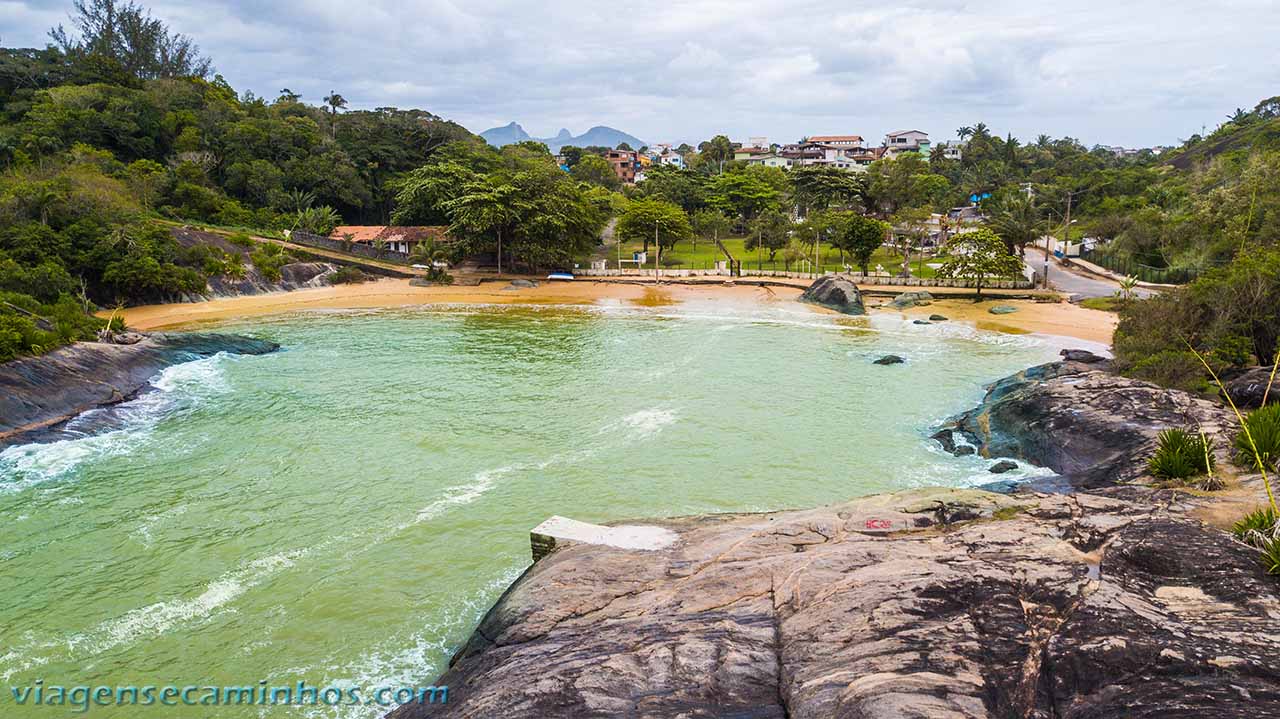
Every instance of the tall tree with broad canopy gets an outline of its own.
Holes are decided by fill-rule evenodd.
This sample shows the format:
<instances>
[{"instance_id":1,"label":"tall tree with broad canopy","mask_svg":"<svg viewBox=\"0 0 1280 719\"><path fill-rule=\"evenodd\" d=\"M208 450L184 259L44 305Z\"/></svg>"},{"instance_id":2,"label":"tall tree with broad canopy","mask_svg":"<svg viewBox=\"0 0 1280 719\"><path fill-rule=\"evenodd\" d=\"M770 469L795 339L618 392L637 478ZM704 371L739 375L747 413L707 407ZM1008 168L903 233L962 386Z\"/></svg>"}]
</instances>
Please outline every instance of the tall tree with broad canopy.
<instances>
[{"instance_id":1,"label":"tall tree with broad canopy","mask_svg":"<svg viewBox=\"0 0 1280 719\"><path fill-rule=\"evenodd\" d=\"M870 260L873 255L885 242L890 228L888 223L854 213L849 213L841 225L841 232L835 235L833 243L843 252L848 253L853 264L860 268L864 277L868 276Z\"/></svg>"},{"instance_id":2,"label":"tall tree with broad canopy","mask_svg":"<svg viewBox=\"0 0 1280 719\"><path fill-rule=\"evenodd\" d=\"M693 232L688 216L678 205L660 200L643 199L630 202L619 220L615 232L621 242L641 242L647 254L649 243L656 240L660 248L670 249L679 241L691 239Z\"/></svg>"},{"instance_id":3,"label":"tall tree with broad canopy","mask_svg":"<svg viewBox=\"0 0 1280 719\"><path fill-rule=\"evenodd\" d=\"M1022 270L1022 261L1009 252L1002 239L989 229L984 228L956 235L948 244L949 256L937 273L940 277L970 280L975 283L975 302L981 302L981 289L992 279L1007 278L1019 275Z\"/></svg>"},{"instance_id":4,"label":"tall tree with broad canopy","mask_svg":"<svg viewBox=\"0 0 1280 719\"><path fill-rule=\"evenodd\" d=\"M689 217L693 231L693 246L696 251L697 238L711 239L715 243L722 235L726 235L732 230L732 223L729 218L719 211L712 209L703 209L695 212Z\"/></svg>"},{"instance_id":5,"label":"tall tree with broad canopy","mask_svg":"<svg viewBox=\"0 0 1280 719\"><path fill-rule=\"evenodd\" d=\"M784 213L775 209L771 209L762 213L752 221L743 247L748 251L755 251L764 250L768 252L770 262L774 261L777 252L788 245L792 228L791 219Z\"/></svg>"}]
</instances>

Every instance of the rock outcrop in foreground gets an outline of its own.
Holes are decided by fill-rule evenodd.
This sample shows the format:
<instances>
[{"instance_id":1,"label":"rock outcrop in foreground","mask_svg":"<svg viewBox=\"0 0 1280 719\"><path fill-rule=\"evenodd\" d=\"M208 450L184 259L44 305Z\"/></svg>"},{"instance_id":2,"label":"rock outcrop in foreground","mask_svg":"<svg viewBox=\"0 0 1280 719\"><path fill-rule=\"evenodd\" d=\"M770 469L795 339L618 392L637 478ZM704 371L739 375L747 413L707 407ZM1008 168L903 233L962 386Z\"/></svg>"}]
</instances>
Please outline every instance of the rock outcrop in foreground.
<instances>
[{"instance_id":1,"label":"rock outcrop in foreground","mask_svg":"<svg viewBox=\"0 0 1280 719\"><path fill-rule=\"evenodd\" d=\"M1203 428L1206 433L1220 438L1221 460L1227 460L1225 450L1237 422L1231 410L1215 402L1110 373L1107 363L1075 349L1063 352L1072 360L1033 367L992 384L981 406L960 416L954 424L986 457L1014 457L1055 470L1078 488L1095 488L1133 480L1145 473L1145 458L1153 452L1159 431L1171 427Z\"/></svg>"},{"instance_id":2,"label":"rock outcrop in foreground","mask_svg":"<svg viewBox=\"0 0 1280 719\"><path fill-rule=\"evenodd\" d=\"M849 315L866 315L865 307L860 292L855 284L849 277L842 275L824 275L813 282L800 297L800 301L816 304Z\"/></svg>"},{"instance_id":3,"label":"rock outcrop in foreground","mask_svg":"<svg viewBox=\"0 0 1280 719\"><path fill-rule=\"evenodd\" d=\"M1195 398L1108 375L1089 357L1036 368L994 385L982 407L959 420L988 453L1005 449L1028 461L1055 462L1087 488L1075 494L936 489L877 496L814 510L653 520L679 537L672 546L650 552L570 543L537 562L506 592L435 684L449 686L449 704L399 707L390 717L675 717L810 718L990 717L1077 718L1280 716L1280 582L1264 573L1255 553L1190 517L1189 511L1211 501L1190 493L1108 480L1139 475L1152 430L1164 422L1220 421L1219 407Z\"/></svg>"},{"instance_id":4,"label":"rock outcrop in foreground","mask_svg":"<svg viewBox=\"0 0 1280 719\"><path fill-rule=\"evenodd\" d=\"M278 345L270 341L235 335L189 333L157 334L133 337L138 341L128 344L82 342L58 349L42 356L22 358L0 365L0 448L21 441L33 433L50 427L91 409L124 401L146 387L149 379L165 367L225 352L237 354L263 354L278 349Z\"/></svg>"}]
</instances>

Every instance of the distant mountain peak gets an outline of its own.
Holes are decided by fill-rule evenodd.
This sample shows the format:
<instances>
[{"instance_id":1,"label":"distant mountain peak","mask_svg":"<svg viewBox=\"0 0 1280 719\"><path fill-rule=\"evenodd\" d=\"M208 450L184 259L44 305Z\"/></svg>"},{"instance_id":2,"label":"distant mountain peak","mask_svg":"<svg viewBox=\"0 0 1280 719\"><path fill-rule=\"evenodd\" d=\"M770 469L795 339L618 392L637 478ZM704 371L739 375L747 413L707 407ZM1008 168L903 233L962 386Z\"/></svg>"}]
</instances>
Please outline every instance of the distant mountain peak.
<instances>
[{"instance_id":1,"label":"distant mountain peak","mask_svg":"<svg viewBox=\"0 0 1280 719\"><path fill-rule=\"evenodd\" d=\"M552 153L558 153L562 147L569 145L581 147L594 146L613 148L625 142L635 150L647 144L634 136L616 129L601 125L594 126L581 135L575 136L566 128L562 128L553 138L532 138L517 122L513 121L508 125L492 128L478 134L489 143L498 147L528 140L540 142L546 145Z\"/></svg>"}]
</instances>

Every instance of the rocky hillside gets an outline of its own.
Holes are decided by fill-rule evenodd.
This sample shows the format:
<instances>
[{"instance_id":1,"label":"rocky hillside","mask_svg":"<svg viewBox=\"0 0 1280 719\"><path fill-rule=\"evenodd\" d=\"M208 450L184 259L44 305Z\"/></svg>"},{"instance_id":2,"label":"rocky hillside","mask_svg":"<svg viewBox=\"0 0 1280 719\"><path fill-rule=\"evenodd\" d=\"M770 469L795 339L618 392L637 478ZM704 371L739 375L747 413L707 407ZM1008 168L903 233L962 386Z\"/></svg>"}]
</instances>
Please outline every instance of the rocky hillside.
<instances>
[{"instance_id":1,"label":"rocky hillside","mask_svg":"<svg viewBox=\"0 0 1280 719\"><path fill-rule=\"evenodd\" d=\"M1030 370L993 386L983 407L956 420L985 453L999 451L1054 466L1084 488L1071 494L939 489L878 496L813 510L652 521L679 536L668 548L641 552L587 544L566 544L532 566L495 605L437 683L450 687L447 706L403 706L390 717L875 717L1190 717L1280 716L1280 583L1263 572L1254 553L1192 518L1212 500L1193 493L1152 488L1139 477L1148 435L1172 419L1221 422L1217 406L1175 392L1112 377L1091 357ZM1234 489L1254 497L1259 487L1247 480ZM1106 465L1097 472L1086 466L1095 457Z\"/></svg>"},{"instance_id":2,"label":"rocky hillside","mask_svg":"<svg viewBox=\"0 0 1280 719\"><path fill-rule=\"evenodd\" d=\"M256 245L237 244L221 234L184 227L174 229L172 234L181 246L189 248L199 246L215 248L239 263L239 275L222 274L210 276L204 295L184 295L178 299L187 302L196 302L218 297L261 294L328 285L327 278L338 269L336 265L326 262L296 261L286 262L279 267L279 279L270 279L254 264L252 252Z\"/></svg>"}]
</instances>

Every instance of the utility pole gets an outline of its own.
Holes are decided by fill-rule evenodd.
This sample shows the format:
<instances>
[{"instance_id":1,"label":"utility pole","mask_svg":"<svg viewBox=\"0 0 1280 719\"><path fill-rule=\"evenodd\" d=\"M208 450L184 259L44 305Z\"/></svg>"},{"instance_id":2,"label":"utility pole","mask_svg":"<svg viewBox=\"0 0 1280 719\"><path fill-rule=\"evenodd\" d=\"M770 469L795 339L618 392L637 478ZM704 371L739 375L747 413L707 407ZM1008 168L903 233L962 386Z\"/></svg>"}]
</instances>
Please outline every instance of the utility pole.
<instances>
[{"instance_id":1,"label":"utility pole","mask_svg":"<svg viewBox=\"0 0 1280 719\"><path fill-rule=\"evenodd\" d=\"M1063 240L1064 248L1064 254L1066 245L1069 241L1071 222L1071 213L1074 191L1067 192L1067 201L1066 210L1064 218L1064 236ZM1049 269L1050 246L1051 236L1046 234L1045 239L1043 276L1043 289L1049 289L1048 275Z\"/></svg>"},{"instance_id":2,"label":"utility pole","mask_svg":"<svg viewBox=\"0 0 1280 719\"><path fill-rule=\"evenodd\" d=\"M659 240L659 221L655 219L654 245L655 243L655 285L659 283L659 267L661 251Z\"/></svg>"}]
</instances>

